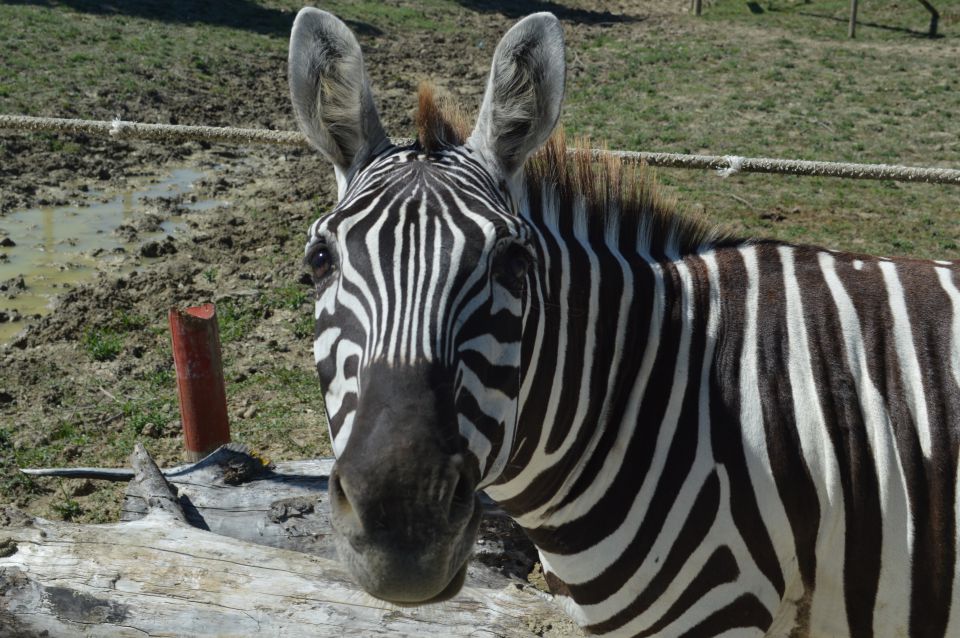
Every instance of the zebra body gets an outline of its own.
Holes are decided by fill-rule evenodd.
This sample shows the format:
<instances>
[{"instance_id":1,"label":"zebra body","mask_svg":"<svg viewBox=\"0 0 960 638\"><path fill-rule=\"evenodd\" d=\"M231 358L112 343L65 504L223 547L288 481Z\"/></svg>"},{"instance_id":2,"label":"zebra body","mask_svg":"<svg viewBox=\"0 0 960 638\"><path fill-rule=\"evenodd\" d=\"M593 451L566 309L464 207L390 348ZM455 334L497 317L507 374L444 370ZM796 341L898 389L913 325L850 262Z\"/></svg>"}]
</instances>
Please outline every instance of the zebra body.
<instances>
[{"instance_id":1,"label":"zebra body","mask_svg":"<svg viewBox=\"0 0 960 638\"><path fill-rule=\"evenodd\" d=\"M612 318L585 321L596 339L625 344L607 351L570 331L558 339L585 344L574 355L561 343L532 358L549 375L561 364L552 353L565 352L571 370L592 369L593 385L570 382L552 393L543 386L522 397L520 431L532 437L516 467L527 469L539 462L536 487L521 472L507 472L486 491L525 527L539 549L549 585L576 619L596 633L630 635L718 635L729 629L754 627L753 635L957 635L956 453L960 417L958 268L945 264L871 259L775 243L712 248L676 259L641 261L628 278L594 269L592 286L622 286L601 296ZM568 402L542 430L523 420L564 401ZM569 449L570 462L541 453L556 430L568 434L552 443L555 450ZM614 265L610 256L595 248L591 261ZM568 308L592 296L583 290L567 299ZM543 305L563 308L560 299Z\"/></svg>"},{"instance_id":2,"label":"zebra body","mask_svg":"<svg viewBox=\"0 0 960 638\"><path fill-rule=\"evenodd\" d=\"M566 610L589 631L602 635L959 636L957 453L960 433L960 271L955 263L881 259L784 244L723 238L678 213L614 160L595 168L583 154L568 163L563 139L555 137L525 166L526 158L551 135L563 93L562 33L554 17L540 13L517 24L498 46L478 122L468 139L422 94L419 141L409 148L392 147L381 129L353 35L331 15L305 8L298 17L290 47L291 92L301 128L336 167L341 198L335 210L311 226L306 254L317 285L315 354L338 465L331 479L331 502L341 555L363 587L377 597L407 604L443 600L459 590L479 514L473 491L483 489L526 529L540 553L547 582Z\"/></svg>"}]
</instances>

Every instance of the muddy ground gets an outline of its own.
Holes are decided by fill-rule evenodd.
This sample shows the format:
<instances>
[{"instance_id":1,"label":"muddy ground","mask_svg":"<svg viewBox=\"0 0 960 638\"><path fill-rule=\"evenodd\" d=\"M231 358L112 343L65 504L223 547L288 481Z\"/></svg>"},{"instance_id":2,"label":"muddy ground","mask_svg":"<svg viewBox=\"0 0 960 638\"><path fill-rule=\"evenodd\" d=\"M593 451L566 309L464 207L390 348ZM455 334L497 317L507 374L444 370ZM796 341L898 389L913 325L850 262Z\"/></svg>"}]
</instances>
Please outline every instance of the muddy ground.
<instances>
[{"instance_id":1,"label":"muddy ground","mask_svg":"<svg viewBox=\"0 0 960 638\"><path fill-rule=\"evenodd\" d=\"M311 221L334 203L335 187L330 168L320 156L306 149L222 146L198 143L163 145L81 136L33 136L5 132L0 159L0 213L38 206L91 204L104 193L157 179L172 168L189 166L211 174L197 185L193 196L228 201L223 207L200 212L185 211L179 197L150 200L125 231L124 274L114 266L100 273L94 282L65 292L48 314L0 348L0 472L0 500L13 501L39 515L97 521L113 519L118 503L116 487L17 477L16 465L121 465L135 438L143 438L162 464L182 461L166 315L169 308L213 301L229 315L221 323L229 405L235 436L275 459L330 454L319 389L313 381L310 319L312 290L301 266L305 233ZM427 78L471 109L480 103L493 45L521 12L507 7L503 12L461 10L455 31L406 30L402 38L391 37L373 26L355 22L386 130L395 136L410 136L417 83ZM225 86L216 95L145 90L127 110L143 122L173 122L294 129L287 91L284 52L276 51L239 58L230 73L217 78ZM570 46L586 35L615 30L626 24L621 4L592 11L554 7L565 19ZM141 235L174 213L185 215L186 228L160 245L145 246ZM64 116L109 111L97 101L103 92L78 94L74 112L56 113ZM116 355L103 357L97 349L103 339L120 340Z\"/></svg>"}]
</instances>

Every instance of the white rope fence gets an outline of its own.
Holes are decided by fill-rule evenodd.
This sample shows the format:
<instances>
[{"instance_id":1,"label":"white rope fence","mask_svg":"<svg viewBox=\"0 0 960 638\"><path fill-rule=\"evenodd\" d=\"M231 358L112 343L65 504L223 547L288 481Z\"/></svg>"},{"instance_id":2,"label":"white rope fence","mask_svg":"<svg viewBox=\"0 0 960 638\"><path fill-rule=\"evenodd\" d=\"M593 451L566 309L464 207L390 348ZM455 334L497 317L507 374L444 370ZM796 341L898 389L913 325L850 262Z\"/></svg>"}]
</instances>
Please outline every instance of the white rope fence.
<instances>
[{"instance_id":1,"label":"white rope fence","mask_svg":"<svg viewBox=\"0 0 960 638\"><path fill-rule=\"evenodd\" d=\"M869 164L745 157L600 150L595 148L591 151L597 158L608 153L630 162L644 162L650 166L692 169L714 169L723 177L738 173L774 173L781 174L960 185L960 169L914 167L880 164ZM308 143L300 132L240 128L137 123L115 119L111 122L12 115L0 115L0 129L37 132L106 135L118 139L172 142L177 141L202 141L241 145L258 144L307 147ZM409 144L410 139L394 139L397 144Z\"/></svg>"}]
</instances>

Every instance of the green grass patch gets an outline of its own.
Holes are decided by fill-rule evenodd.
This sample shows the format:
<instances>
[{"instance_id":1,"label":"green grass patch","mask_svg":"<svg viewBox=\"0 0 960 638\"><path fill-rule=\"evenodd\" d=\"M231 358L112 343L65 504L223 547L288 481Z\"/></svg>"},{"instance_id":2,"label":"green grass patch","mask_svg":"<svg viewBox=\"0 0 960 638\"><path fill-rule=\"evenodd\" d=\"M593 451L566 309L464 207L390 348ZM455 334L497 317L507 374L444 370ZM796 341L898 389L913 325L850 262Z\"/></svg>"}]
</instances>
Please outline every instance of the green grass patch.
<instances>
[{"instance_id":1,"label":"green grass patch","mask_svg":"<svg viewBox=\"0 0 960 638\"><path fill-rule=\"evenodd\" d=\"M255 302L243 300L228 300L218 303L217 312L219 334L222 342L227 343L238 341L244 338L256 325L260 311L258 306Z\"/></svg>"},{"instance_id":2,"label":"green grass patch","mask_svg":"<svg viewBox=\"0 0 960 638\"><path fill-rule=\"evenodd\" d=\"M942 21L943 39L928 39L904 30L911 24L922 30L926 23L920 3L908 2L888 10L873 2L860 16L880 26L863 27L854 41L846 38L846 24L814 16L810 12L846 15L848 1L809 3L777 1L759 3L770 10L755 16L743 2L721 1L705 9L703 20L689 15L669 19L670 29L635 29L635 37L618 36L614 29L588 36L576 54L583 71L569 75L565 122L568 134L585 135L619 149L953 167L960 168L960 117L960 60L954 54L960 26ZM956 259L960 227L955 223L957 187L746 174L723 180L707 172L663 169L658 174L685 207L700 210L710 219L738 234L786 239L858 252ZM960 9L960 0L937 3L942 14ZM764 219L772 210L784 213L777 223ZM917 223L922 219L933 219L932 227Z\"/></svg>"},{"instance_id":3,"label":"green grass patch","mask_svg":"<svg viewBox=\"0 0 960 638\"><path fill-rule=\"evenodd\" d=\"M176 376L171 361L170 366L155 370L149 373L146 377L146 382L153 392L168 390L176 387Z\"/></svg>"},{"instance_id":4,"label":"green grass patch","mask_svg":"<svg viewBox=\"0 0 960 638\"><path fill-rule=\"evenodd\" d=\"M120 330L125 332L129 331L140 330L147 327L150 323L148 318L127 310L119 310L114 313L114 322Z\"/></svg>"},{"instance_id":5,"label":"green grass patch","mask_svg":"<svg viewBox=\"0 0 960 638\"><path fill-rule=\"evenodd\" d=\"M850 11L850 0L818 0L814 2L799 2L795 0L771 0L756 3L753 12L743 0L721 0L704 10L703 18L708 21L742 21L761 28L782 29L796 35L827 40L847 39ZM905 38L925 37L929 32L930 13L916 0L901 2L862 2L858 6L856 40L870 42L899 41ZM939 0L932 3L941 15L939 33L955 33L954 26L960 14L960 4L955 0Z\"/></svg>"},{"instance_id":6,"label":"green grass patch","mask_svg":"<svg viewBox=\"0 0 960 638\"><path fill-rule=\"evenodd\" d=\"M82 338L82 344L85 351L96 361L107 361L115 359L122 349L123 345L123 341L122 336L110 329L88 329L84 334Z\"/></svg>"},{"instance_id":7,"label":"green grass patch","mask_svg":"<svg viewBox=\"0 0 960 638\"><path fill-rule=\"evenodd\" d=\"M59 515L62 520L68 521L72 521L80 517L83 511L79 503L69 495L61 479L59 487L59 494L60 498L52 504L52 509Z\"/></svg>"},{"instance_id":8,"label":"green grass patch","mask_svg":"<svg viewBox=\"0 0 960 638\"><path fill-rule=\"evenodd\" d=\"M297 339L304 339L314 336L315 326L315 320L312 313L308 314L304 314L298 317L293 325L292 332Z\"/></svg>"},{"instance_id":9,"label":"green grass patch","mask_svg":"<svg viewBox=\"0 0 960 638\"><path fill-rule=\"evenodd\" d=\"M126 426L133 436L139 436L148 425L152 424L161 428L167 423L178 416L176 401L161 397L159 398L147 398L134 401L128 401L121 404Z\"/></svg>"},{"instance_id":10,"label":"green grass patch","mask_svg":"<svg viewBox=\"0 0 960 638\"><path fill-rule=\"evenodd\" d=\"M272 289L267 295L265 301L265 306L274 309L278 309L299 310L310 298L310 293L309 289L298 283L291 283Z\"/></svg>"}]
</instances>

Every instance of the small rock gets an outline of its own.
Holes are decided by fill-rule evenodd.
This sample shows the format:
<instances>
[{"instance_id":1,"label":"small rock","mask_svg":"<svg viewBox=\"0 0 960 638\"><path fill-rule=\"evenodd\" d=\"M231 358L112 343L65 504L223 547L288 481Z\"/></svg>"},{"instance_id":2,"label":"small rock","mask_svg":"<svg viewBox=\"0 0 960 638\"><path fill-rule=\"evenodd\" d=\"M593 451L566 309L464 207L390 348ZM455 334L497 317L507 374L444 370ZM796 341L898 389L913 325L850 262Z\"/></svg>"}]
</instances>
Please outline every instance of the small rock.
<instances>
[{"instance_id":1,"label":"small rock","mask_svg":"<svg viewBox=\"0 0 960 638\"><path fill-rule=\"evenodd\" d=\"M4 237L3 239L0 239L0 246L5 247L14 247L18 244L8 237Z\"/></svg>"},{"instance_id":2,"label":"small rock","mask_svg":"<svg viewBox=\"0 0 960 638\"><path fill-rule=\"evenodd\" d=\"M142 257L153 258L160 256L160 244L155 241L150 241L143 244L140 248L140 254Z\"/></svg>"},{"instance_id":3,"label":"small rock","mask_svg":"<svg viewBox=\"0 0 960 638\"><path fill-rule=\"evenodd\" d=\"M256 406L251 405L242 412L242 418L247 419L253 418L257 414L257 410Z\"/></svg>"},{"instance_id":4,"label":"small rock","mask_svg":"<svg viewBox=\"0 0 960 638\"><path fill-rule=\"evenodd\" d=\"M144 257L156 257L173 254L176 254L178 251L172 237L167 237L164 241L160 242L154 241L148 241L140 247L140 255Z\"/></svg>"}]
</instances>

